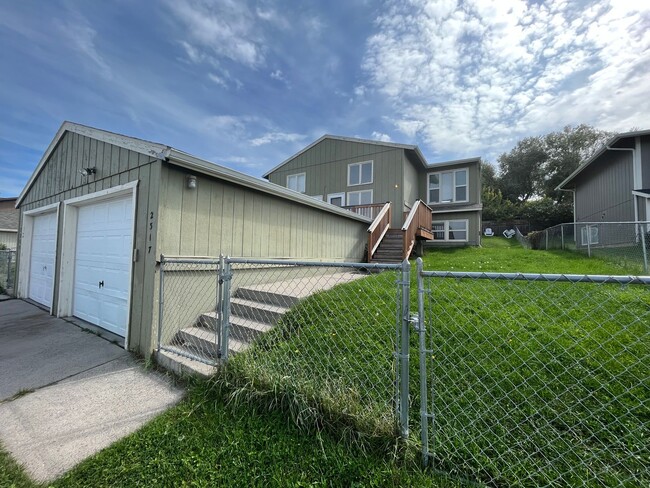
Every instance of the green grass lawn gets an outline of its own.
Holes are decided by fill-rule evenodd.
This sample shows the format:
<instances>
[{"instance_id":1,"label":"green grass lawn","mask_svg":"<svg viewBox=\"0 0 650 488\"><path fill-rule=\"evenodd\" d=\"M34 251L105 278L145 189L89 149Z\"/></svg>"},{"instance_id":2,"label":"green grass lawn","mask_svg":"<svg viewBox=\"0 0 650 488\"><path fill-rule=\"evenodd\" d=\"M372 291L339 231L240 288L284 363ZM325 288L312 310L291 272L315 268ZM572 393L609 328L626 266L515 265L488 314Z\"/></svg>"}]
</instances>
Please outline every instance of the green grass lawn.
<instances>
[{"instance_id":1,"label":"green grass lawn","mask_svg":"<svg viewBox=\"0 0 650 488\"><path fill-rule=\"evenodd\" d=\"M416 335L411 336L411 443L395 443L392 403L397 292L395 273L381 273L306 298L248 352L234 357L216 382L192 386L186 400L134 434L86 461L53 486L320 486L465 486L475 481L493 486L554 484L558 486L648 486L650 458L650 384L648 330L650 303L647 289L614 285L491 282L448 279L427 283L431 291L427 303L428 345L435 351L426 359L436 392L432 463L436 471L421 471L416 467L419 413ZM523 250L515 240L484 239L485 247L428 251L424 259L426 270L623 274L630 272L614 264L566 252ZM33 486L0 449L0 486ZM416 297L411 293L411 308L415 311Z\"/></svg>"}]
</instances>

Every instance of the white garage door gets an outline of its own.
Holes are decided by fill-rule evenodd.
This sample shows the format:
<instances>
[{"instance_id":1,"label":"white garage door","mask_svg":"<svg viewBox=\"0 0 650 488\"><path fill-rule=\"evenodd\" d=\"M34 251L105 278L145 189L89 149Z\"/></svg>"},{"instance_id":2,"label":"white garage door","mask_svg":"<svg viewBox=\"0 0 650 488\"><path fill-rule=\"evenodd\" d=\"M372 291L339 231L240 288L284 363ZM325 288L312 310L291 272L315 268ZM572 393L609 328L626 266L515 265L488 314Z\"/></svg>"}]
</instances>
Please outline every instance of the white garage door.
<instances>
[{"instance_id":1,"label":"white garage door","mask_svg":"<svg viewBox=\"0 0 650 488\"><path fill-rule=\"evenodd\" d=\"M131 274L133 221L131 196L80 207L78 212L73 307L73 315L97 325L123 337L126 333Z\"/></svg>"},{"instance_id":2,"label":"white garage door","mask_svg":"<svg viewBox=\"0 0 650 488\"><path fill-rule=\"evenodd\" d=\"M50 307L52 303L53 279L54 273L57 227L57 212L51 212L47 214L35 216L33 222L29 279L29 290L28 294L29 298L45 306Z\"/></svg>"}]
</instances>

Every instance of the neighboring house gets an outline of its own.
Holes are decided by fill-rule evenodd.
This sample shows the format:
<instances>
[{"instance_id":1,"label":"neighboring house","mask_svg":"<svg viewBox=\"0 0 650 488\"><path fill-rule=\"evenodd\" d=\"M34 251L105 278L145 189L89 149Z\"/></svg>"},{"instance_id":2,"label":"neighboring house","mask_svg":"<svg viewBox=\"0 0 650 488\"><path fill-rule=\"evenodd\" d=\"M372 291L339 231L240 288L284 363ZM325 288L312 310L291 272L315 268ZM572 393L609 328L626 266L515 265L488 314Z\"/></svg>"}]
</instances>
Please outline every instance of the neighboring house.
<instances>
[{"instance_id":1,"label":"neighboring house","mask_svg":"<svg viewBox=\"0 0 650 488\"><path fill-rule=\"evenodd\" d=\"M592 156L582 164L558 186L557 190L569 191L573 193L574 210L574 222L630 222L650 220L650 130L644 130L618 134L612 138ZM601 235L608 230L605 225L577 226L576 233L577 245L602 244L605 239L610 245L620 240L621 244L630 242L630 233L637 234L635 226L621 226L605 235Z\"/></svg>"},{"instance_id":2,"label":"neighboring house","mask_svg":"<svg viewBox=\"0 0 650 488\"><path fill-rule=\"evenodd\" d=\"M72 123L64 122L17 200L20 218L17 295L37 302L59 317L75 316L125 338L125 347L148 355L156 344L160 255L217 256L221 254L246 257L338 261L360 261L363 256L370 219L232 170L208 162L167 146ZM211 292L200 313L214 308L215 293ZM187 273L188 288L198 279L195 274Z\"/></svg>"},{"instance_id":3,"label":"neighboring house","mask_svg":"<svg viewBox=\"0 0 650 488\"><path fill-rule=\"evenodd\" d=\"M19 212L15 207L15 205L17 198L0 198L0 244L4 245L8 249L15 250L17 245L17 236L19 220Z\"/></svg>"},{"instance_id":4,"label":"neighboring house","mask_svg":"<svg viewBox=\"0 0 650 488\"><path fill-rule=\"evenodd\" d=\"M398 230L404 224L405 214L418 199L429 205L433 211L432 220L433 239L429 243L447 245L479 245L481 236L481 167L480 158L476 158L429 164L417 146L325 135L263 175L269 181L315 198L365 214L372 209L371 217L385 202L392 202L393 209L390 227Z\"/></svg>"}]
</instances>

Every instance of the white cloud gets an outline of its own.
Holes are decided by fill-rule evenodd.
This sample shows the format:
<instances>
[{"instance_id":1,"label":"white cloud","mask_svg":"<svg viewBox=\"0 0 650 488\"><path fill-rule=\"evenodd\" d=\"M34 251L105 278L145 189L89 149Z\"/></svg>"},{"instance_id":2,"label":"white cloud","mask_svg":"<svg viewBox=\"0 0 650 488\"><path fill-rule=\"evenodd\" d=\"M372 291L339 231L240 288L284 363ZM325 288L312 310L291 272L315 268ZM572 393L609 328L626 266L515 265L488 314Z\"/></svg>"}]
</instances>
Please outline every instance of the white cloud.
<instances>
[{"instance_id":1,"label":"white cloud","mask_svg":"<svg viewBox=\"0 0 650 488\"><path fill-rule=\"evenodd\" d=\"M530 4L523 0L499 3L489 0L445 1L415 0L408 2L389 1L376 21L376 32L368 38L363 66L368 78L363 84L385 98L396 115L392 117L394 126L410 139L421 139L436 152L492 153L508 149L520 136L544 133L566 125L586 122L609 130L625 130L633 125L647 126L646 115L650 109L650 86L647 79L650 63L650 7L642 3L595 1L585 7L561 0Z\"/></svg>"},{"instance_id":2,"label":"white cloud","mask_svg":"<svg viewBox=\"0 0 650 488\"><path fill-rule=\"evenodd\" d=\"M392 141L391 137L387 134L375 131L373 131L371 135L371 139L380 141L384 142L390 142Z\"/></svg>"},{"instance_id":3,"label":"white cloud","mask_svg":"<svg viewBox=\"0 0 650 488\"><path fill-rule=\"evenodd\" d=\"M252 139L249 143L253 146L259 146L275 142L294 142L301 141L305 139L305 135L295 133L275 132L268 132L257 138Z\"/></svg>"},{"instance_id":4,"label":"white cloud","mask_svg":"<svg viewBox=\"0 0 650 488\"><path fill-rule=\"evenodd\" d=\"M273 79L281 81L285 81L285 78L283 72L280 70L278 69L272 72L271 71L270 77Z\"/></svg>"},{"instance_id":5,"label":"white cloud","mask_svg":"<svg viewBox=\"0 0 650 488\"><path fill-rule=\"evenodd\" d=\"M69 8L64 20L57 19L54 23L56 28L65 40L67 39L71 47L92 61L99 70L103 77L110 81L114 76L110 67L98 50L95 44L97 33L86 18L80 13Z\"/></svg>"},{"instance_id":6,"label":"white cloud","mask_svg":"<svg viewBox=\"0 0 650 488\"><path fill-rule=\"evenodd\" d=\"M216 2L205 0L168 0L168 5L174 15L186 29L188 39L182 41L189 58L196 63L202 61L207 57L225 58L252 68L257 67L263 64L265 56L264 40L261 35L260 29L256 28L256 21L259 15L251 11L244 2L233 0L220 0Z\"/></svg>"},{"instance_id":7,"label":"white cloud","mask_svg":"<svg viewBox=\"0 0 650 488\"><path fill-rule=\"evenodd\" d=\"M223 88L227 88L227 84L225 80L221 77L213 73L208 73L208 78L216 84L223 87Z\"/></svg>"}]
</instances>

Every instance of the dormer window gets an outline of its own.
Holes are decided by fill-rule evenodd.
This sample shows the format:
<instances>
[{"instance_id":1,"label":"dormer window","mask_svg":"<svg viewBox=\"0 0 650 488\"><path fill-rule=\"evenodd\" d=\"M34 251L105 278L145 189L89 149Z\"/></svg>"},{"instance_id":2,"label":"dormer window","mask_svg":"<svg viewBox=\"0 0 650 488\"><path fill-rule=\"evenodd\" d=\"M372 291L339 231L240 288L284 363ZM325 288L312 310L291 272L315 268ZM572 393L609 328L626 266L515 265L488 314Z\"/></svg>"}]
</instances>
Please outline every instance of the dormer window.
<instances>
[{"instance_id":1,"label":"dormer window","mask_svg":"<svg viewBox=\"0 0 650 488\"><path fill-rule=\"evenodd\" d=\"M468 169L460 169L449 171L428 174L428 203L432 204L468 202Z\"/></svg>"}]
</instances>

